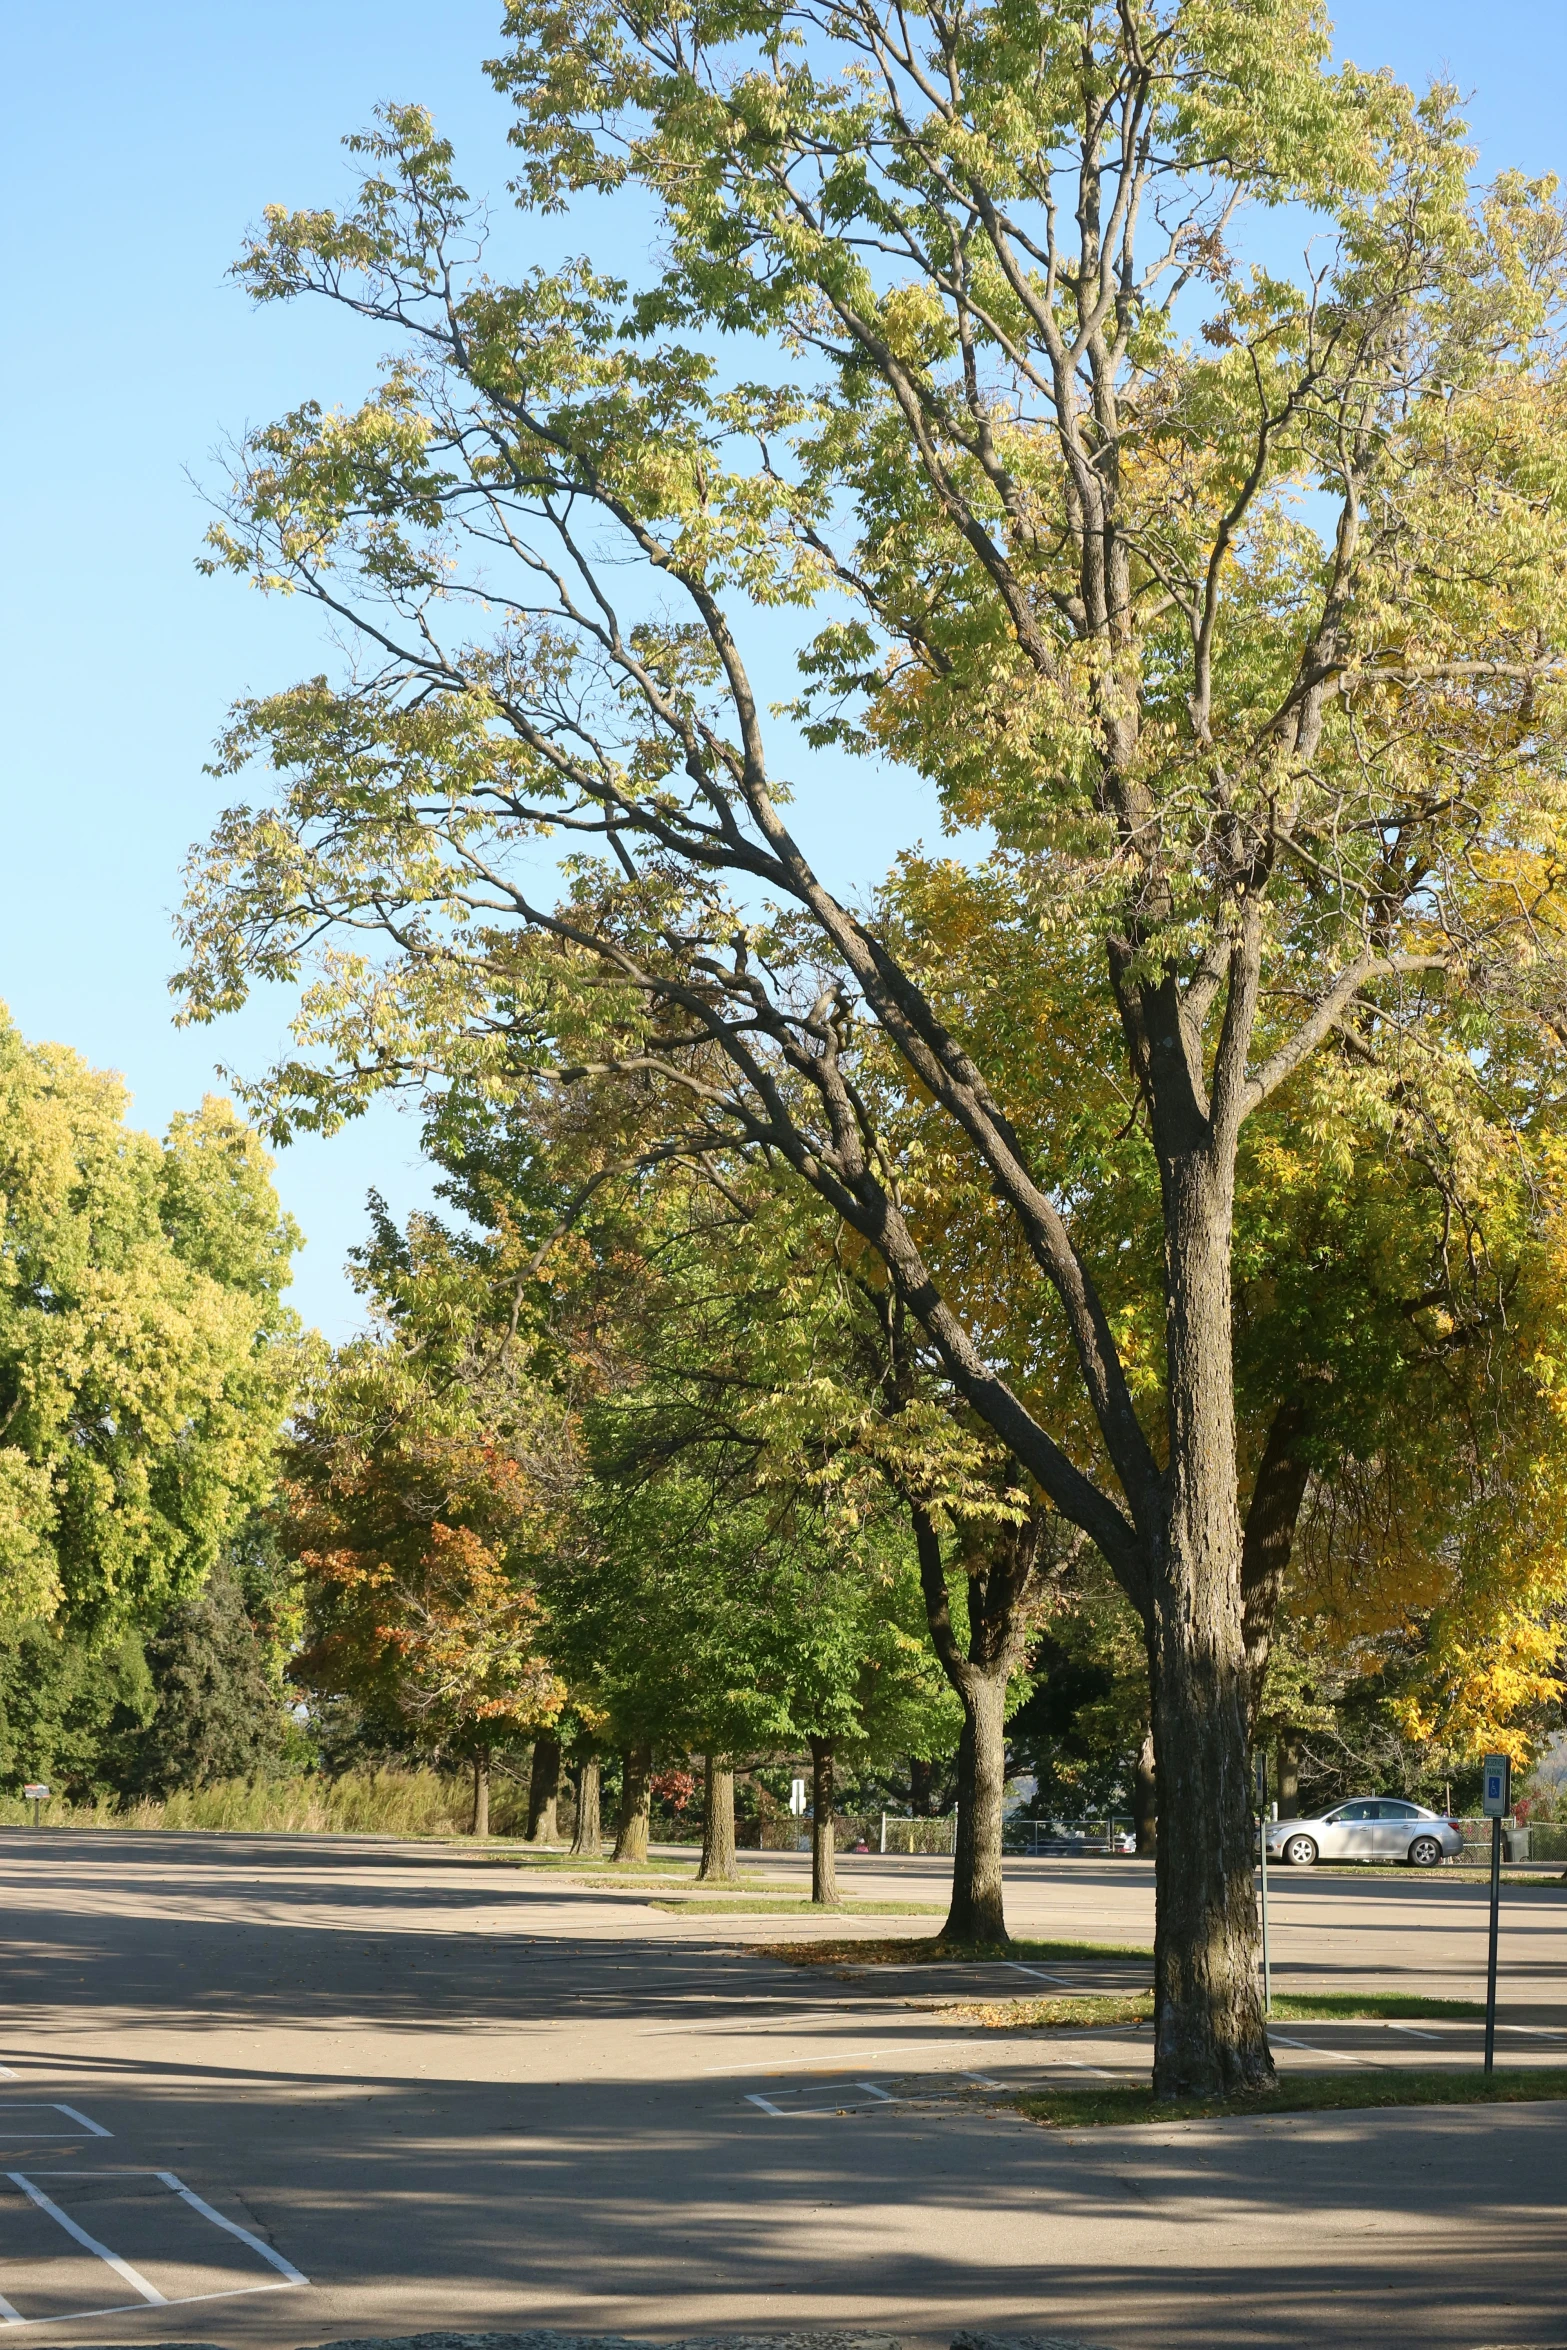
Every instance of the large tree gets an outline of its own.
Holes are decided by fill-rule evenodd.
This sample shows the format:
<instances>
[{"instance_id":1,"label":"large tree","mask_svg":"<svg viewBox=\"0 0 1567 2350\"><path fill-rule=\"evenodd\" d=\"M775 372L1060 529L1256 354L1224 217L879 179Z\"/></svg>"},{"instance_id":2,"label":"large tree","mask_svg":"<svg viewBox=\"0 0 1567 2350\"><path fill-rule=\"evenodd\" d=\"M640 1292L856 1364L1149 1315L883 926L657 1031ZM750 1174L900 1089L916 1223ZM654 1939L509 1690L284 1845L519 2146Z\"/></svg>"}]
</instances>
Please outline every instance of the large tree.
<instances>
[{"instance_id":1,"label":"large tree","mask_svg":"<svg viewBox=\"0 0 1567 2350\"><path fill-rule=\"evenodd\" d=\"M876 1253L955 1389L1049 1510L1097 1544L1144 1621L1161 1785L1155 2082L1170 2095L1256 2084L1271 2073L1256 1984L1230 1258L1243 1128L1328 1046L1358 1055L1391 1093L1559 1026L1561 507L1560 222L1548 191L1508 179L1477 201L1449 107L1327 63L1321 21L1305 0L942 7L913 20L872 0L644 13L518 0L500 80L517 95L525 203L548 210L588 186L663 206L670 269L639 303L580 265L503 285L478 268L479 218L418 110L387 114L354 212L275 213L241 268L258 299L324 295L404 339L377 388L350 416L305 407L250 440L212 562L316 598L360 629L375 658L347 687L316 680L238 713L225 763L266 753L286 779L275 807L233 809L193 874L187 1004L211 1017L261 978L293 980L324 936L357 942L321 964L301 1012L305 1053L274 1075L275 1114L329 1122L414 1071L465 1067L508 1083L549 1059L666 1088L693 1156L749 1147L791 1167ZM1159 1204L1157 1410L1148 1410L1103 1290L1120 1242L1095 1228L1089 1168L1036 1156L991 1072L943 1018L886 926L836 897L791 831L742 640L752 614L835 590L856 608L808 656L830 706L815 725L932 775L953 819L992 826L1048 925L1091 948L1092 985L1111 1010ZM974 1159L1070 1347L1075 1390L1061 1415L997 1364L917 1237L918 1173L887 1150L859 1072L868 1021ZM1314 211L1316 261L1298 280L1236 264L1225 239L1248 198ZM791 351L775 383L726 383L700 338L712 322L773 336ZM605 844L556 906L529 871L550 831ZM819 355L823 395L798 389L800 352Z\"/></svg>"}]
</instances>

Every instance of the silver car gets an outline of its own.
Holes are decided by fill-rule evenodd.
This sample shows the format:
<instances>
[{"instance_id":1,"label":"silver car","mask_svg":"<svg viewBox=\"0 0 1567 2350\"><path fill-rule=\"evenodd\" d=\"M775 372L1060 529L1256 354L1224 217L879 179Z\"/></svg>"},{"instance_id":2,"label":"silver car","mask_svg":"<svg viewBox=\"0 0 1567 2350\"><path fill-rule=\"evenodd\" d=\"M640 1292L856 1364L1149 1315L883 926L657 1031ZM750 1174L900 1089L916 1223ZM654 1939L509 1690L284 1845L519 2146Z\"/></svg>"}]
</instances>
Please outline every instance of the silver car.
<instances>
[{"instance_id":1,"label":"silver car","mask_svg":"<svg viewBox=\"0 0 1567 2350\"><path fill-rule=\"evenodd\" d=\"M1343 1804L1317 1818L1270 1821L1266 1827L1267 1857L1300 1866L1312 1866L1318 1859L1399 1862L1428 1867L1458 1856L1464 1842L1455 1822L1402 1798L1358 1798Z\"/></svg>"}]
</instances>

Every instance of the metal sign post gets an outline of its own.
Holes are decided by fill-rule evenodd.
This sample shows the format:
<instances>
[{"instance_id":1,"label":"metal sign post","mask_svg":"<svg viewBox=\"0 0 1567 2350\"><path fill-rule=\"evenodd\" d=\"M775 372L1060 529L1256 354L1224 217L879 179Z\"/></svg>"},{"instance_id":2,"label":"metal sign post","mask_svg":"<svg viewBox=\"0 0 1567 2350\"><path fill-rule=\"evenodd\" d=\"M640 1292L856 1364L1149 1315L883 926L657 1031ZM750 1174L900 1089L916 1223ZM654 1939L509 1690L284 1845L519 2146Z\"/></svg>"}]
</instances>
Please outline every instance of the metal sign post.
<instances>
[{"instance_id":1,"label":"metal sign post","mask_svg":"<svg viewBox=\"0 0 1567 2350\"><path fill-rule=\"evenodd\" d=\"M22 1791L25 1800L31 1803L33 1811L33 1824L35 1828L41 1825L41 1805L50 1798L50 1788L44 1783L26 1783Z\"/></svg>"},{"instance_id":2,"label":"metal sign post","mask_svg":"<svg viewBox=\"0 0 1567 2350\"><path fill-rule=\"evenodd\" d=\"M1492 1819L1492 1849L1484 2065L1487 2075L1494 2070L1499 1924L1499 1902L1503 1820L1510 1810L1510 1760L1505 1754L1489 1754L1484 1758L1482 1786L1482 1815Z\"/></svg>"},{"instance_id":3,"label":"metal sign post","mask_svg":"<svg viewBox=\"0 0 1567 2350\"><path fill-rule=\"evenodd\" d=\"M1261 1880L1261 1915L1262 1963L1265 2016L1271 2016L1271 1973L1269 1929L1268 1882L1266 1829L1268 1823L1267 1760L1265 1751L1259 1751L1256 1757L1256 1784Z\"/></svg>"}]
</instances>

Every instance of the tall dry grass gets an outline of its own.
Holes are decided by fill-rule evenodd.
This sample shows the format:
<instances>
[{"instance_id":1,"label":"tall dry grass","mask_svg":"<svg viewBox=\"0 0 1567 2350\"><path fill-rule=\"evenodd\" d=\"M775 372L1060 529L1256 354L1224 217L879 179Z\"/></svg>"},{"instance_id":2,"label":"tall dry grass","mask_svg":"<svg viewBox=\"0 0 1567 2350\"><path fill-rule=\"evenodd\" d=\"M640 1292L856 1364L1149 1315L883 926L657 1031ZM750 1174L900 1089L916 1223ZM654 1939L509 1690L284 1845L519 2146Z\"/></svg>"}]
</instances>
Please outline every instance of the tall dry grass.
<instances>
[{"instance_id":1,"label":"tall dry grass","mask_svg":"<svg viewBox=\"0 0 1567 2350\"><path fill-rule=\"evenodd\" d=\"M347 1772L336 1778L234 1779L174 1793L162 1801L143 1800L121 1806L106 1797L89 1804L50 1799L42 1814L48 1826L92 1829L199 1830L300 1833L383 1834L404 1837L446 1837L467 1832L472 1800L465 1782L427 1769L385 1769ZM521 1832L527 1806L521 1790L499 1781L492 1792L491 1831L503 1836ZM17 1796L0 1794L0 1825L31 1824L32 1807Z\"/></svg>"}]
</instances>

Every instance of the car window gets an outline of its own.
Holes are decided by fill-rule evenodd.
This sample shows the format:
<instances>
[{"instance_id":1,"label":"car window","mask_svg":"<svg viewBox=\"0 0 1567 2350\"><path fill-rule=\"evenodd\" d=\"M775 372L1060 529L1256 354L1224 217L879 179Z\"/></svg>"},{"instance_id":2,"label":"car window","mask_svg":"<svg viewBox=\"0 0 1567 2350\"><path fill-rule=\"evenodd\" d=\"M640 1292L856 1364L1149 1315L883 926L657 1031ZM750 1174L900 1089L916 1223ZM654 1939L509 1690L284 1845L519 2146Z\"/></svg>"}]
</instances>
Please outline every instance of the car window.
<instances>
[{"instance_id":1,"label":"car window","mask_svg":"<svg viewBox=\"0 0 1567 2350\"><path fill-rule=\"evenodd\" d=\"M1406 1801L1386 1800L1381 1804L1381 1816L1386 1819L1405 1820L1414 1819L1424 1816L1418 1807Z\"/></svg>"},{"instance_id":2,"label":"car window","mask_svg":"<svg viewBox=\"0 0 1567 2350\"><path fill-rule=\"evenodd\" d=\"M1378 1816L1375 1803L1363 1800L1346 1804L1333 1817L1344 1822L1358 1822L1367 1820Z\"/></svg>"}]
</instances>

